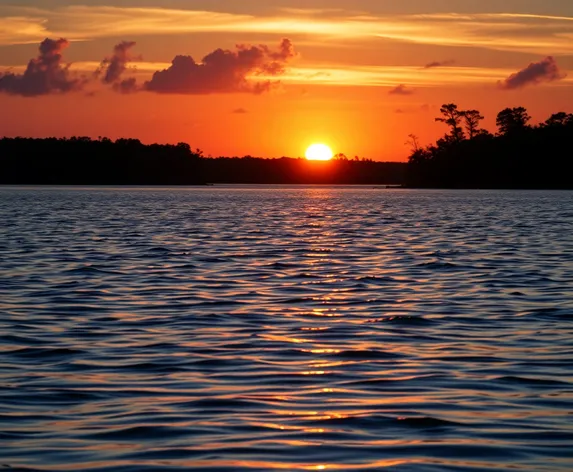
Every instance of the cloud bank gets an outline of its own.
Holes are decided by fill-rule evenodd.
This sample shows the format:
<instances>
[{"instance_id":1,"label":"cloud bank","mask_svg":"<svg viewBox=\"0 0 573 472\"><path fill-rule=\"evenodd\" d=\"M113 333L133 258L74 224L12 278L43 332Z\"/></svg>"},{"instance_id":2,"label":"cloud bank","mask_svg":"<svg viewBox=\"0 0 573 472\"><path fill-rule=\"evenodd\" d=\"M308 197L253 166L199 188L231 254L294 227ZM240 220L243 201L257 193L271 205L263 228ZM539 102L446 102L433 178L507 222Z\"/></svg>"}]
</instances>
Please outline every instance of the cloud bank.
<instances>
[{"instance_id":1,"label":"cloud bank","mask_svg":"<svg viewBox=\"0 0 573 472\"><path fill-rule=\"evenodd\" d=\"M254 75L277 76L284 73L286 64L296 56L293 45L289 39L283 39L277 51L272 51L265 45L253 46L237 45L235 51L218 49L204 57L201 63L197 63L191 56L176 56L169 68L155 72L150 80L144 83L143 88L148 91L159 93L203 94L220 93L250 93L259 94L269 91L277 82L270 79L260 81L252 79Z\"/></svg>"},{"instance_id":2,"label":"cloud bank","mask_svg":"<svg viewBox=\"0 0 573 472\"><path fill-rule=\"evenodd\" d=\"M529 64L527 67L511 75L504 80L498 82L499 88L506 90L516 90L531 85L537 85L546 82L550 82L560 80L565 78L567 75L560 70L556 61L551 55L538 62Z\"/></svg>"},{"instance_id":3,"label":"cloud bank","mask_svg":"<svg viewBox=\"0 0 573 472\"><path fill-rule=\"evenodd\" d=\"M177 55L168 68L154 72L151 79L139 85L135 77L123 77L128 68L129 63L141 58L133 56L131 52L136 43L131 41L123 41L114 46L112 55L103 59L95 71L91 72L92 82L98 80L120 93L128 93L143 91L166 94L261 93L269 91L279 83L275 78L284 74L287 65L297 54L291 41L285 38L280 43L278 49L272 51L267 45L237 45L235 50L217 49L206 56L198 63L190 56ZM84 77L78 78L69 71L71 64L63 65L62 52L70 43L65 39L54 40L46 38L41 44L38 57L30 61L25 71L21 74L10 72L0 73L0 91L15 95L32 96L69 92L80 90L90 81Z\"/></svg>"},{"instance_id":4,"label":"cloud bank","mask_svg":"<svg viewBox=\"0 0 573 472\"><path fill-rule=\"evenodd\" d=\"M85 79L72 77L68 65L63 64L62 57L62 51L69 46L69 42L62 38L55 40L46 38L39 46L39 56L30 60L23 74L16 74L9 72L0 74L0 92L5 92L12 95L35 96L57 93L63 93L80 90L85 83Z\"/></svg>"}]
</instances>

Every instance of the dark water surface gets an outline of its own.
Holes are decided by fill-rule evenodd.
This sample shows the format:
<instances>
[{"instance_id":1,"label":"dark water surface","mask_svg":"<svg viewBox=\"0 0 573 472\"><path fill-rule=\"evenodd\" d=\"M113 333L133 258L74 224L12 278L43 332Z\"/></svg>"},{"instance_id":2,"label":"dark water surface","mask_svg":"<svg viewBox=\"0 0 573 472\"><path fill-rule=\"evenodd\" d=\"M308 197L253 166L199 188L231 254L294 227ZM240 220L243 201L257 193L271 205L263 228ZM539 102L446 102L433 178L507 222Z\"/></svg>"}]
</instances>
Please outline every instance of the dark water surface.
<instances>
[{"instance_id":1,"label":"dark water surface","mask_svg":"<svg viewBox=\"0 0 573 472\"><path fill-rule=\"evenodd\" d=\"M156 471L388 470L393 471L573 471L573 192L465 191L410 191L363 188L207 188L189 189L128 189L0 188L0 464L45 470Z\"/></svg>"}]
</instances>

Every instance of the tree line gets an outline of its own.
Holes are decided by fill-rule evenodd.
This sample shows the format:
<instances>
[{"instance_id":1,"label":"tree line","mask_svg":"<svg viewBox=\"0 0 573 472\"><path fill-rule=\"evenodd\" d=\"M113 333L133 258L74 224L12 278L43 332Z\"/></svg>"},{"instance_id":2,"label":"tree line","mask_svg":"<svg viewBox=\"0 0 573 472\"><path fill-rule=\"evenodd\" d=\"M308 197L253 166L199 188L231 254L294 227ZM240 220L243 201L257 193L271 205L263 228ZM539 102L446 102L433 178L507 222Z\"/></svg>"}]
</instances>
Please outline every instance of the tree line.
<instances>
[{"instance_id":1,"label":"tree line","mask_svg":"<svg viewBox=\"0 0 573 472\"><path fill-rule=\"evenodd\" d=\"M41 138L0 138L0 184L85 185L190 185L203 183L199 170L200 153L191 150L189 144L181 143L176 145L156 144L146 145L135 139L120 139L113 141L107 138L91 139L87 137L57 138Z\"/></svg>"},{"instance_id":2,"label":"tree line","mask_svg":"<svg viewBox=\"0 0 573 472\"><path fill-rule=\"evenodd\" d=\"M202 175L208 182L234 184L327 184L350 185L358 184L365 185L402 185L405 178L406 167L405 163L393 162L379 162L366 159L349 159L342 154L338 154L332 161L324 162L309 161L302 158L291 158L285 157L274 159L265 159L248 156L242 157L224 157L201 159Z\"/></svg>"},{"instance_id":3,"label":"tree line","mask_svg":"<svg viewBox=\"0 0 573 472\"><path fill-rule=\"evenodd\" d=\"M498 113L496 120L497 133L493 134L479 126L484 117L478 110L460 110L456 104L450 103L442 106L440 110L441 116L435 119L448 127L447 133L431 145L422 148L416 135L410 135L408 143L411 147L405 184L410 187L443 188L524 188L573 189L573 179L570 171L573 154L573 114L562 112L553 114L545 121L537 125L530 125L531 117L524 107L506 108Z\"/></svg>"},{"instance_id":4,"label":"tree line","mask_svg":"<svg viewBox=\"0 0 573 472\"><path fill-rule=\"evenodd\" d=\"M350 159L340 153L333 161L325 163L311 162L301 158L289 158L267 159L251 157L204 157L200 149L193 150L186 142L174 145L156 144L146 145L135 139L120 139L113 141L107 138L92 139L87 137L57 138L0 138L0 184L63 185L197 185L210 183L245 184L351 184L400 185L405 181L406 163L387 163L358 158Z\"/></svg>"}]
</instances>

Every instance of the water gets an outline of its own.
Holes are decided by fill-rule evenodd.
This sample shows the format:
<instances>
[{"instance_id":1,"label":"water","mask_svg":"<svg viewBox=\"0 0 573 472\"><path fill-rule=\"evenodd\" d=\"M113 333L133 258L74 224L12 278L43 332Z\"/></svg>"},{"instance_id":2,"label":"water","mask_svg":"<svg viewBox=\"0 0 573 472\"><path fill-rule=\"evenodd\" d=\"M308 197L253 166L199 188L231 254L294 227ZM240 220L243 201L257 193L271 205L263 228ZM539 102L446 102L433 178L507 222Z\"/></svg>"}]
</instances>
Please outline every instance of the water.
<instances>
[{"instance_id":1,"label":"water","mask_svg":"<svg viewBox=\"0 0 573 472\"><path fill-rule=\"evenodd\" d=\"M167 471L378 470L400 471L569 471L573 469L573 192L409 191L366 188L205 188L189 189L133 189L1 188L0 195L0 462L8 470Z\"/></svg>"}]
</instances>

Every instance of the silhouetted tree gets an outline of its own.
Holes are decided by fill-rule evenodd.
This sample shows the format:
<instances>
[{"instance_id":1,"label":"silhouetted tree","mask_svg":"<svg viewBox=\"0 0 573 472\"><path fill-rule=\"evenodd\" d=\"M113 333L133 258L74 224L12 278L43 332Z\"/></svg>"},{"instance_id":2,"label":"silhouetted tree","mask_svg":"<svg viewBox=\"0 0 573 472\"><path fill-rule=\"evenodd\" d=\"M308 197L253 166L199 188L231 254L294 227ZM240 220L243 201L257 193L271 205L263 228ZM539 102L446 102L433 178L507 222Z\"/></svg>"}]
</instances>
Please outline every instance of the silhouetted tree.
<instances>
[{"instance_id":1,"label":"silhouetted tree","mask_svg":"<svg viewBox=\"0 0 573 472\"><path fill-rule=\"evenodd\" d=\"M407 140L405 144L410 146L411 150L413 153L419 150L420 150L421 146L420 145L418 136L414 134L409 134Z\"/></svg>"},{"instance_id":2,"label":"silhouetted tree","mask_svg":"<svg viewBox=\"0 0 573 472\"><path fill-rule=\"evenodd\" d=\"M522 107L515 108L507 108L501 111L497 116L496 122L500 135L506 135L515 132L523 131L527 126L527 124L531 118L528 114L526 109Z\"/></svg>"},{"instance_id":3,"label":"silhouetted tree","mask_svg":"<svg viewBox=\"0 0 573 472\"><path fill-rule=\"evenodd\" d=\"M452 141L458 143L464 139L464 135L463 130L461 127L461 123L463 116L463 112L459 111L456 104L446 104L441 107L440 111L444 117L439 117L434 120L438 122L443 122L451 128L450 133L445 140Z\"/></svg>"},{"instance_id":4,"label":"silhouetted tree","mask_svg":"<svg viewBox=\"0 0 573 472\"><path fill-rule=\"evenodd\" d=\"M469 139L473 139L480 131L479 127L480 123L484 118L479 111L475 110L467 110L461 112L465 125L467 134Z\"/></svg>"},{"instance_id":5,"label":"silhouetted tree","mask_svg":"<svg viewBox=\"0 0 573 472\"><path fill-rule=\"evenodd\" d=\"M573 188L573 175L570 171L570 163L573 159L573 115L563 112L555 113L539 126L528 126L530 117L524 107L506 108L497 115L498 136L494 136L486 130L478 128L483 117L477 110L459 111L456 105L449 104L442 107L443 119L437 119L451 126L452 132L431 145L424 147L412 146L406 176L406 185L416 187L475 188ZM469 139L455 139L456 128L460 123L456 120L459 115L463 117Z\"/></svg>"},{"instance_id":6,"label":"silhouetted tree","mask_svg":"<svg viewBox=\"0 0 573 472\"><path fill-rule=\"evenodd\" d=\"M568 114L564 112L557 112L559 113L552 114L551 117L546 120L543 125L546 126L565 126L569 123L573 123L573 114Z\"/></svg>"}]
</instances>

